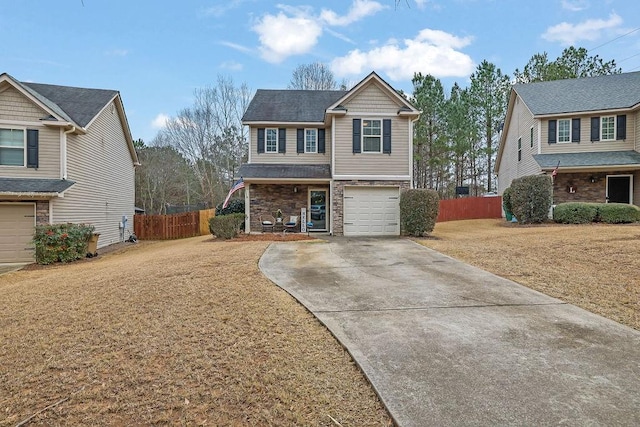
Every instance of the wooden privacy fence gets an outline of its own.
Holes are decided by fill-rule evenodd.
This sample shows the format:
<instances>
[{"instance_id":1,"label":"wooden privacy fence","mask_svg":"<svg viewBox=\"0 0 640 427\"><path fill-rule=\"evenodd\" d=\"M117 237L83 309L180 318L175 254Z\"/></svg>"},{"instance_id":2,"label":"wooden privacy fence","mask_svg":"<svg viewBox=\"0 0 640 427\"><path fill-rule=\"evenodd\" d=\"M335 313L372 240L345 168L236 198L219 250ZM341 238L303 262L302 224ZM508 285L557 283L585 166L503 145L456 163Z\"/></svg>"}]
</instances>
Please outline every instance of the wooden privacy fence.
<instances>
[{"instance_id":1,"label":"wooden privacy fence","mask_svg":"<svg viewBox=\"0 0 640 427\"><path fill-rule=\"evenodd\" d=\"M439 213L436 222L440 222L470 219L479 219L502 218L502 198L498 196L492 197L470 197L454 199L441 200L439 206Z\"/></svg>"},{"instance_id":2,"label":"wooden privacy fence","mask_svg":"<svg viewBox=\"0 0 640 427\"><path fill-rule=\"evenodd\" d=\"M208 219L215 215L215 208L210 210L190 212L170 215L134 215L134 232L139 240L165 240L199 236L209 234Z\"/></svg>"}]
</instances>

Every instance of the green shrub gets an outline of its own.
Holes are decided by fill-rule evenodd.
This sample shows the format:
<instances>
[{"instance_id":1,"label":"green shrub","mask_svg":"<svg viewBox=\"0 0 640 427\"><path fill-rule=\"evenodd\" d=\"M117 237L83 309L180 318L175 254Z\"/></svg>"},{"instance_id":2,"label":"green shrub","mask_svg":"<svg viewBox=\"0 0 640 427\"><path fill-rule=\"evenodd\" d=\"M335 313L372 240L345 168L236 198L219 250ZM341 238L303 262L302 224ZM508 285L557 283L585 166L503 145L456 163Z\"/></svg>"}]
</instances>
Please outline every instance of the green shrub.
<instances>
[{"instance_id":1,"label":"green shrub","mask_svg":"<svg viewBox=\"0 0 640 427\"><path fill-rule=\"evenodd\" d=\"M635 205L615 203L602 203L598 205L598 220L602 222L611 224L624 223L631 223L640 221L640 209Z\"/></svg>"},{"instance_id":2,"label":"green shrub","mask_svg":"<svg viewBox=\"0 0 640 427\"><path fill-rule=\"evenodd\" d=\"M37 226L35 230L33 241L35 245L36 261L39 264L51 264L57 262L69 262L86 257L88 242L95 229L93 226L82 224L61 224Z\"/></svg>"},{"instance_id":3,"label":"green shrub","mask_svg":"<svg viewBox=\"0 0 640 427\"><path fill-rule=\"evenodd\" d=\"M402 234L418 237L430 232L434 229L439 209L439 199L437 191L426 189L410 189L402 192L400 198L400 210L401 230Z\"/></svg>"},{"instance_id":4,"label":"green shrub","mask_svg":"<svg viewBox=\"0 0 640 427\"><path fill-rule=\"evenodd\" d=\"M553 220L558 223L569 224L584 224L596 221L598 216L598 204L591 203L568 202L570 203L562 203L555 206L553 213Z\"/></svg>"},{"instance_id":5,"label":"green shrub","mask_svg":"<svg viewBox=\"0 0 640 427\"><path fill-rule=\"evenodd\" d=\"M510 200L512 207L512 212L520 223L541 223L547 221L552 201L553 188L551 178L549 175L531 175L512 180L511 189Z\"/></svg>"},{"instance_id":6,"label":"green shrub","mask_svg":"<svg viewBox=\"0 0 640 427\"><path fill-rule=\"evenodd\" d=\"M503 191L502 197L502 201L503 209L505 213L505 217L510 220L510 218L513 214L513 209L511 199L511 193L512 191L510 186Z\"/></svg>"},{"instance_id":7,"label":"green shrub","mask_svg":"<svg viewBox=\"0 0 640 427\"><path fill-rule=\"evenodd\" d=\"M231 214L212 217L209 221L209 228L211 233L218 238L229 239L237 236L244 223L245 217L245 213L235 213Z\"/></svg>"},{"instance_id":8,"label":"green shrub","mask_svg":"<svg viewBox=\"0 0 640 427\"><path fill-rule=\"evenodd\" d=\"M233 214L238 213L245 214L245 203L244 198L239 199L231 199L228 204L226 208L222 208L223 203L221 203L216 206L216 210L215 215L218 216Z\"/></svg>"}]
</instances>

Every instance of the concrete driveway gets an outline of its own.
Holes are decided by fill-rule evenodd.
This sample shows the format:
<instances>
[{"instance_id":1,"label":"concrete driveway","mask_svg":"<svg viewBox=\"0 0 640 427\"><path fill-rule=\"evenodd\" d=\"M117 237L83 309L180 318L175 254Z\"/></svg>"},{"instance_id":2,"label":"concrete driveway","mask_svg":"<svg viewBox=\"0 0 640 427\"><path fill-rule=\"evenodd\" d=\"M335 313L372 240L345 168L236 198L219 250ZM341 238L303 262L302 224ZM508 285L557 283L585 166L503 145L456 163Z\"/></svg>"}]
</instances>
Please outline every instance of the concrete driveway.
<instances>
[{"instance_id":1,"label":"concrete driveway","mask_svg":"<svg viewBox=\"0 0 640 427\"><path fill-rule=\"evenodd\" d=\"M260 260L260 268L269 278L296 298L324 323L353 356L377 391L399 426L488 425L640 425L640 336L639 332L463 263L404 239L361 239L333 238L327 243L280 243L271 245Z\"/></svg>"}]
</instances>

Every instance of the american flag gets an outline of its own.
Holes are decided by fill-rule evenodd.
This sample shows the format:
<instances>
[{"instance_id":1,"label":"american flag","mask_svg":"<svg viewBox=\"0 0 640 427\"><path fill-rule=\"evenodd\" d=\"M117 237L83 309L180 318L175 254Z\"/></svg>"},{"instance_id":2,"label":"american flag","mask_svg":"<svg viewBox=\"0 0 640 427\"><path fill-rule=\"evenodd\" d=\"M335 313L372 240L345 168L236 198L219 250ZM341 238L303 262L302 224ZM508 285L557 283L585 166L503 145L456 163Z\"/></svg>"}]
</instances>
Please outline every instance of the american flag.
<instances>
[{"instance_id":1,"label":"american flag","mask_svg":"<svg viewBox=\"0 0 640 427\"><path fill-rule=\"evenodd\" d=\"M554 170L552 171L551 176L553 178L555 178L558 173L558 170L560 163L559 161L558 163Z\"/></svg>"},{"instance_id":2,"label":"american flag","mask_svg":"<svg viewBox=\"0 0 640 427\"><path fill-rule=\"evenodd\" d=\"M237 181L236 181L229 191L229 192L223 204L222 209L224 209L227 207L232 194L241 189L245 188L245 185L242 177Z\"/></svg>"}]
</instances>

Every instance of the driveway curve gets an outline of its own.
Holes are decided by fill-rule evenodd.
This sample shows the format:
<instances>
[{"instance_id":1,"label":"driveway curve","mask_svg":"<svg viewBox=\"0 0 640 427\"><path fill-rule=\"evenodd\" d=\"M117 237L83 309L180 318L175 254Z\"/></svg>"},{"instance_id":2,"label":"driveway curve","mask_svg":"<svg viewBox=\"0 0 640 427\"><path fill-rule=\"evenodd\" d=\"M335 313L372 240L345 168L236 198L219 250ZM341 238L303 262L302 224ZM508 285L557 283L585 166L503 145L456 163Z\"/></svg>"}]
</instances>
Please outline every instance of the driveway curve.
<instances>
[{"instance_id":1,"label":"driveway curve","mask_svg":"<svg viewBox=\"0 0 640 427\"><path fill-rule=\"evenodd\" d=\"M258 264L264 274L306 306L336 337L348 350L364 372L399 426L490 425L640 425L640 332L463 263L405 239L364 239L332 238L326 243L279 243L270 245Z\"/></svg>"}]
</instances>

